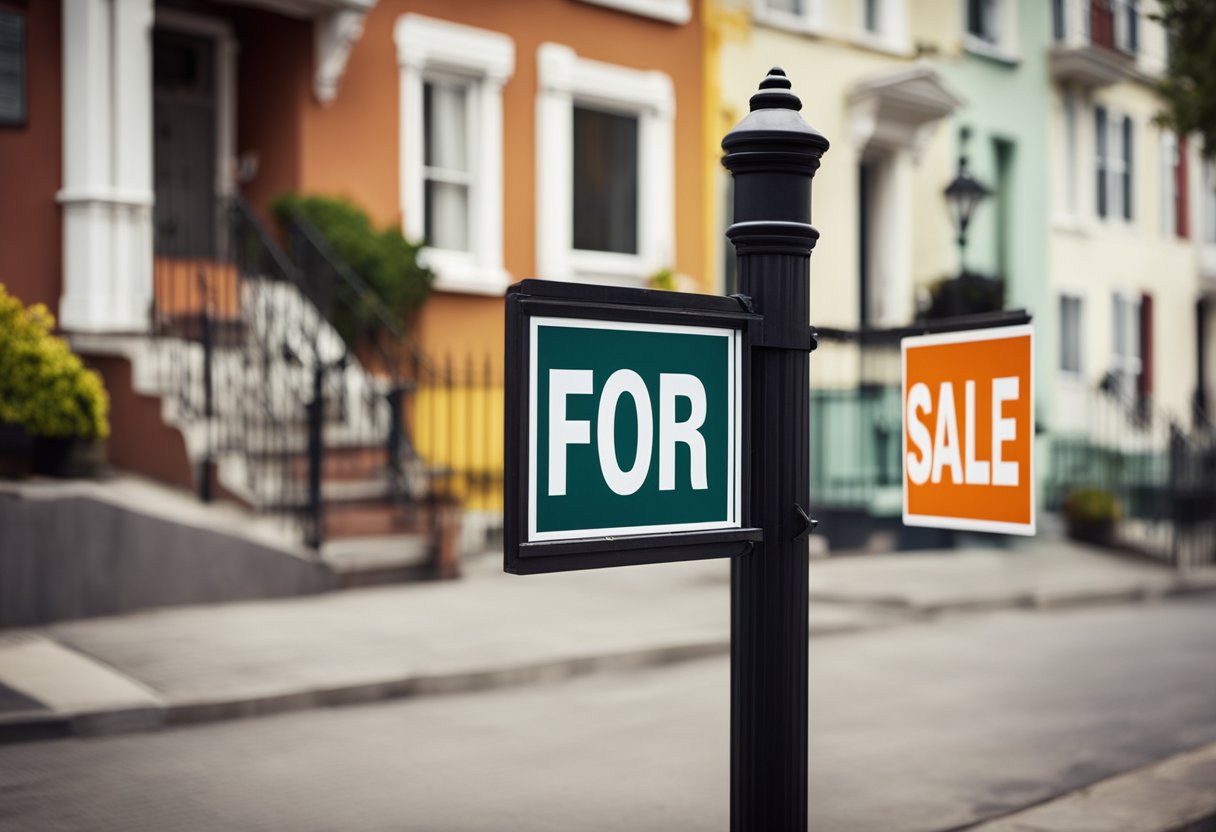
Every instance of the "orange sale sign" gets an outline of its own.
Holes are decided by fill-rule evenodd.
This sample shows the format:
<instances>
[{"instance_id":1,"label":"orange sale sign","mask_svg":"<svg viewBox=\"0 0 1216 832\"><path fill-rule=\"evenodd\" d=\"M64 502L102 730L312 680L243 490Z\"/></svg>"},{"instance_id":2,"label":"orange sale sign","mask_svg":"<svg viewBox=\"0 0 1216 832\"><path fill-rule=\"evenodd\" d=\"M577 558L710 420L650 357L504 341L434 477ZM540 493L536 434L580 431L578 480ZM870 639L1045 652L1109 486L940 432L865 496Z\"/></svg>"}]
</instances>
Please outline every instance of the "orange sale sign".
<instances>
[{"instance_id":1,"label":"orange sale sign","mask_svg":"<svg viewBox=\"0 0 1216 832\"><path fill-rule=\"evenodd\" d=\"M904 476L903 522L907 525L1025 535L1035 534L1033 326L1022 325L903 338L902 343L903 460Z\"/></svg>"}]
</instances>

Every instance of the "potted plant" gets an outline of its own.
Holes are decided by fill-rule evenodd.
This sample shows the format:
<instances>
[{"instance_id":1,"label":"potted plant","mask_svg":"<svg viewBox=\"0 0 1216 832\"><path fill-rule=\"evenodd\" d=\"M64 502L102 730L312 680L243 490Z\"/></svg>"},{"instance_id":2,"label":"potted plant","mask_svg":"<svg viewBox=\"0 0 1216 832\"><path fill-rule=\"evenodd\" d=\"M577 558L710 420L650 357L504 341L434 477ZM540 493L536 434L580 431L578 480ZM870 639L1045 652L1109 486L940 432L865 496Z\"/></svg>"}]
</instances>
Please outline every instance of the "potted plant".
<instances>
[{"instance_id":1,"label":"potted plant","mask_svg":"<svg viewBox=\"0 0 1216 832\"><path fill-rule=\"evenodd\" d=\"M1121 507L1113 494L1105 489L1089 487L1071 490L1064 503L1064 510L1069 536L1075 539L1109 546L1114 541L1114 532L1121 516Z\"/></svg>"},{"instance_id":2,"label":"potted plant","mask_svg":"<svg viewBox=\"0 0 1216 832\"><path fill-rule=\"evenodd\" d=\"M0 284L0 422L12 448L23 446L17 435L22 432L28 437L22 452L29 454L26 467L38 473L60 476L84 473L100 459L99 444L109 435L108 398L99 375L86 368L63 339L51 335L55 320L44 305L36 304L26 308ZM9 459L9 468L17 475L22 474L22 459Z\"/></svg>"}]
</instances>

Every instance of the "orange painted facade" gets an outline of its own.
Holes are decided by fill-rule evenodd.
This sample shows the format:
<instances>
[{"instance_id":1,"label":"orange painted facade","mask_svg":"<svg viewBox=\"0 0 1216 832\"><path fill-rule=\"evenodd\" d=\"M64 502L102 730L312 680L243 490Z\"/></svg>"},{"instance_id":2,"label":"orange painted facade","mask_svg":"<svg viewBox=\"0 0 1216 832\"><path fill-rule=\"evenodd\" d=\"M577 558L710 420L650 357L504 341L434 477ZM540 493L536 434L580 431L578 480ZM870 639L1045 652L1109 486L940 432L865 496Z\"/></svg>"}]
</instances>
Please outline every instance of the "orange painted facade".
<instances>
[{"instance_id":1,"label":"orange painted facade","mask_svg":"<svg viewBox=\"0 0 1216 832\"><path fill-rule=\"evenodd\" d=\"M702 51L699 9L687 24L675 25L574 0L533 0L507 3L496 0L381 0L365 21L363 35L353 49L335 101L326 107L310 97L304 113L299 182L304 191L350 195L379 223L400 222L399 125L399 83L393 28L399 16L410 12L508 34L515 43L515 70L503 90L504 265L514 280L535 276L537 48L544 42L562 43L587 58L632 68L661 70L671 77L675 91L676 189L676 271L695 277L704 291L712 287L703 244L702 206L708 195L702 175ZM420 321L420 341L431 355L500 355L503 341L502 299L436 292L427 303Z\"/></svg>"}]
</instances>

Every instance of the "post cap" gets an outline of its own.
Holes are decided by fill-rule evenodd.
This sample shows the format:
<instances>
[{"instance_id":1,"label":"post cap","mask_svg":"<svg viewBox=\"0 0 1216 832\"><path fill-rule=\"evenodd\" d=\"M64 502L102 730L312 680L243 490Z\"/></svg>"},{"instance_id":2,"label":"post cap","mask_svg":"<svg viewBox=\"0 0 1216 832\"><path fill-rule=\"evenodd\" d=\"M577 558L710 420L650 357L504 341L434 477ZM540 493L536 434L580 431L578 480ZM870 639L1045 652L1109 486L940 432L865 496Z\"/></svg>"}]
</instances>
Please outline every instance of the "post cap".
<instances>
[{"instance_id":1,"label":"post cap","mask_svg":"<svg viewBox=\"0 0 1216 832\"><path fill-rule=\"evenodd\" d=\"M759 85L758 91L750 97L750 113L722 139L722 148L728 152L722 162L733 171L742 159L731 157L743 153L747 154L773 152L783 155L790 152L811 154L815 160L811 167L812 171L818 167L818 159L829 147L829 141L799 115L802 105L800 98L791 91L792 84L781 67L773 67Z\"/></svg>"}]
</instances>

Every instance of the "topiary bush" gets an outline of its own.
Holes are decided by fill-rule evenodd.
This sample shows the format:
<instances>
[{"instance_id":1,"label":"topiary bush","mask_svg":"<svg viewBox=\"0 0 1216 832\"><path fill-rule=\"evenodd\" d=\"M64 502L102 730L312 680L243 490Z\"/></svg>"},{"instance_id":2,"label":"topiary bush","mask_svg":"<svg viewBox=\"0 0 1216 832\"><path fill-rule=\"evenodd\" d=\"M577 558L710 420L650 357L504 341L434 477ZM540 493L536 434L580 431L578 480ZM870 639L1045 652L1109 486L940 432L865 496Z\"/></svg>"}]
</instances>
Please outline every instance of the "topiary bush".
<instances>
[{"instance_id":1,"label":"topiary bush","mask_svg":"<svg viewBox=\"0 0 1216 832\"><path fill-rule=\"evenodd\" d=\"M374 291L377 297L401 323L403 329L408 328L415 314L429 295L434 278L433 272L419 262L419 252L424 244L407 241L395 225L376 230L367 214L349 199L329 196L285 194L272 201L271 209L277 220L285 225L297 217L305 220L319 232L338 256ZM368 322L371 316L359 315L361 321Z\"/></svg>"},{"instance_id":2,"label":"topiary bush","mask_svg":"<svg viewBox=\"0 0 1216 832\"><path fill-rule=\"evenodd\" d=\"M99 374L85 367L64 340L53 335L54 318L43 304L35 304L27 308L0 283L0 422L21 425L30 436L56 438L104 439L109 435L108 398Z\"/></svg>"}]
</instances>

